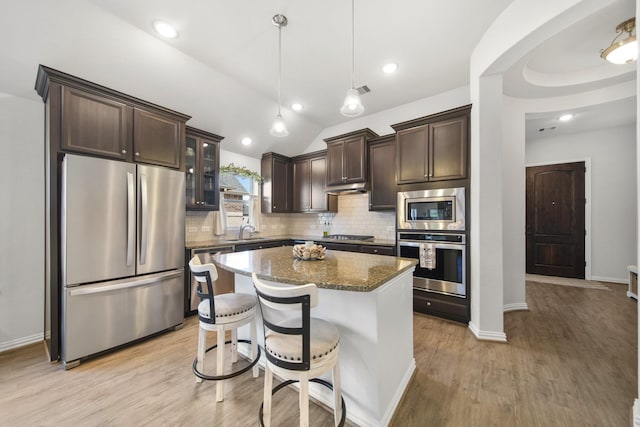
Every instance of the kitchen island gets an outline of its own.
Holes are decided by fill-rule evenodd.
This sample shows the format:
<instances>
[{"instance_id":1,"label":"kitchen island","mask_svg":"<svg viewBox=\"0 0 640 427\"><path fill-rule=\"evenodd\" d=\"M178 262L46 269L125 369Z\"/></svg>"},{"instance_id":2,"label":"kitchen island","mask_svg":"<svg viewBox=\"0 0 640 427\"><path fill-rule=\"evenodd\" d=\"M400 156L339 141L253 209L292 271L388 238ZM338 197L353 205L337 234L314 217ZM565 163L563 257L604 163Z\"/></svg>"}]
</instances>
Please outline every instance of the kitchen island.
<instances>
[{"instance_id":1,"label":"kitchen island","mask_svg":"<svg viewBox=\"0 0 640 427\"><path fill-rule=\"evenodd\" d=\"M340 363L342 390L347 407L347 416L350 421L361 426L387 426L416 368L413 353L412 276L416 261L412 259L328 250L325 259L317 261L296 260L292 254L292 246L214 255L213 260L217 267L235 273L236 292L255 293L250 274L255 271L259 278L272 285L291 286L315 283L319 291L319 305L312 310L312 316L330 321L340 330ZM322 387L310 387L310 395L332 408L332 396L330 391ZM239 338L249 338L248 328L240 328ZM259 344L263 345L260 323L259 328Z\"/></svg>"}]
</instances>

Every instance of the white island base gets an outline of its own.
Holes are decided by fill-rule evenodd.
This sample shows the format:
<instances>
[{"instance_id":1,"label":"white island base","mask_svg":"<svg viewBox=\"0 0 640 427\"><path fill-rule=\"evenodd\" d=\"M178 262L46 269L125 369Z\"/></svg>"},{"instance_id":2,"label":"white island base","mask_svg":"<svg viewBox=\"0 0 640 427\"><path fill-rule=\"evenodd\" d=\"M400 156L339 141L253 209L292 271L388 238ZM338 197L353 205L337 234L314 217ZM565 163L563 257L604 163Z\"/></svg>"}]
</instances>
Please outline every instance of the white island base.
<instances>
[{"instance_id":1,"label":"white island base","mask_svg":"<svg viewBox=\"0 0 640 427\"><path fill-rule=\"evenodd\" d=\"M412 269L402 273L370 292L357 292L319 288L319 305L312 309L312 316L330 321L336 325L340 332L340 368L342 391L347 410L347 420L361 426L388 426L415 369L415 360L413 354L413 342ZM310 382L310 395L330 408L333 406L332 393L326 388ZM236 292L255 294L251 278L236 272L235 281ZM248 327L243 327L238 332L239 338L249 339ZM264 346L261 320L258 324L259 345ZM264 281L272 285L291 286L272 282ZM264 367L264 354L260 364Z\"/></svg>"}]
</instances>

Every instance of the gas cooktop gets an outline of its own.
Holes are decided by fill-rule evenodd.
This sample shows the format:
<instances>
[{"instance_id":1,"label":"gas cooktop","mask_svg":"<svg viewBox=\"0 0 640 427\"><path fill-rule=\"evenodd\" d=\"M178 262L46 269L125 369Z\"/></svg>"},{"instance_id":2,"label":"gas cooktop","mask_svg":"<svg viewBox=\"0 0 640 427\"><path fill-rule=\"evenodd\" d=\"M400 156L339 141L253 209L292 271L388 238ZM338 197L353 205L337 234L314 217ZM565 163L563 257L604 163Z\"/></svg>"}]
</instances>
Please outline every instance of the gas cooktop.
<instances>
[{"instance_id":1,"label":"gas cooktop","mask_svg":"<svg viewBox=\"0 0 640 427\"><path fill-rule=\"evenodd\" d=\"M332 234L334 235L330 235L326 236L327 238L339 240L354 240L369 241L374 239L374 236L362 235L358 235L338 234Z\"/></svg>"}]
</instances>

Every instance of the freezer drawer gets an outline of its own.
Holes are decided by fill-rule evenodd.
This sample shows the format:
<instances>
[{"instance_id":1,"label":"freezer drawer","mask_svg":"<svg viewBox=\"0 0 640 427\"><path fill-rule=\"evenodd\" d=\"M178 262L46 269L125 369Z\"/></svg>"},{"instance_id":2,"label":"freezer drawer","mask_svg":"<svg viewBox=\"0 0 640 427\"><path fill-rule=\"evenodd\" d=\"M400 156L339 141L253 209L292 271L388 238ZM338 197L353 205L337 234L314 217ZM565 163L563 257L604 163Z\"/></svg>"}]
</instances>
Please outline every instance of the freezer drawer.
<instances>
[{"instance_id":1,"label":"freezer drawer","mask_svg":"<svg viewBox=\"0 0 640 427\"><path fill-rule=\"evenodd\" d=\"M183 323L184 270L175 270L169 272L159 273L122 280L118 280L96 284L65 288L63 299L63 319L62 352L63 362L69 367L74 366L76 360L135 340Z\"/></svg>"}]
</instances>

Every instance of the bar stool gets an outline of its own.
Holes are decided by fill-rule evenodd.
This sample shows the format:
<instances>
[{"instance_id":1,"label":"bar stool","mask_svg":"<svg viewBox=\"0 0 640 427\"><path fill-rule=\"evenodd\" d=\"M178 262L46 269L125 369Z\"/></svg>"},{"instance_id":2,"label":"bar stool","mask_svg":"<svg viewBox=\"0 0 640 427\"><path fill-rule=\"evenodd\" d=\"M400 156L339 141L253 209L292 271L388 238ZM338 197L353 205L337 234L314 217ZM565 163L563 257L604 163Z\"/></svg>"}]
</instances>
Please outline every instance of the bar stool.
<instances>
[{"instance_id":1,"label":"bar stool","mask_svg":"<svg viewBox=\"0 0 640 427\"><path fill-rule=\"evenodd\" d=\"M193 363L192 369L198 383L204 380L218 381L216 385L216 401L221 403L224 399L224 380L237 376L253 368L253 377L257 379L259 372L257 364L260 357L260 350L257 344L256 310L257 300L255 296L242 293L230 293L215 295L213 283L218 277L216 266L212 264L201 264L199 259L196 255L189 261L189 266L198 284L197 293L201 300L198 306L199 326L199 336L197 356ZM224 375L224 354L225 344L231 344L231 351L232 363L237 362L237 342L250 343L250 353L251 363L243 368ZM217 347L216 376L203 374L205 353ZM237 339L237 328L246 324L250 324L250 332L251 340ZM206 349L206 331L216 331L218 344ZM225 341L225 334L226 330L231 330L231 341ZM202 292L202 283L206 284L208 293Z\"/></svg>"},{"instance_id":2,"label":"bar stool","mask_svg":"<svg viewBox=\"0 0 640 427\"><path fill-rule=\"evenodd\" d=\"M259 422L261 426L270 427L272 395L284 387L298 381L300 385L299 405L300 409L300 427L309 426L308 389L309 381L318 383L333 390L334 402L334 422L336 426L343 426L346 418L346 406L341 395L338 357L339 347L339 331L331 322L310 317L310 309L318 304L318 290L314 283L299 286L276 287L268 285L258 279L255 272L252 277L262 315L264 331L264 347L266 356L265 373L264 400L259 413ZM333 384L316 377L332 370ZM272 389L273 373L286 380Z\"/></svg>"}]
</instances>

